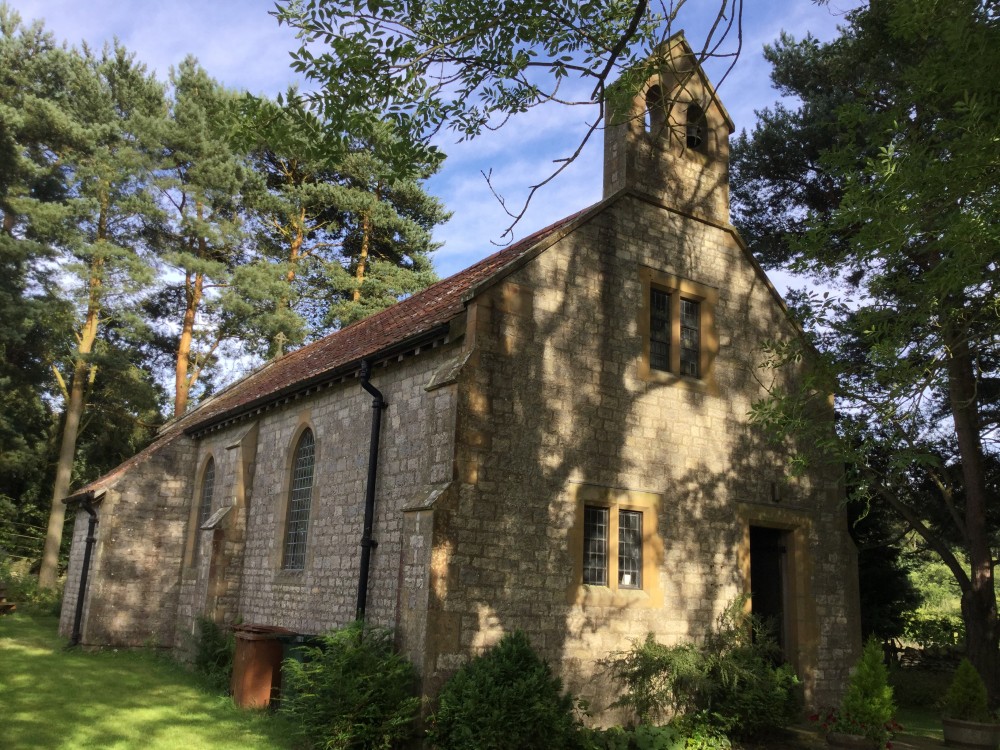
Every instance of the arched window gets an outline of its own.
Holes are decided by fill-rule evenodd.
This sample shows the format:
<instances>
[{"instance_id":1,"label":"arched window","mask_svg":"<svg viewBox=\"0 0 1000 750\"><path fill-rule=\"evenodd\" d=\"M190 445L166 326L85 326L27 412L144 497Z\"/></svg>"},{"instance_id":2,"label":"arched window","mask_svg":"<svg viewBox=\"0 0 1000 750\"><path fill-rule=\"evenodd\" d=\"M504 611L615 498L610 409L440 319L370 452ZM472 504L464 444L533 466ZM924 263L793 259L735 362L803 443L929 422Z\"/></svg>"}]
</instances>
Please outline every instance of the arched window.
<instances>
[{"instance_id":1,"label":"arched window","mask_svg":"<svg viewBox=\"0 0 1000 750\"><path fill-rule=\"evenodd\" d=\"M686 116L686 144L689 149L702 150L705 143L707 124L706 116L703 109L698 105L693 103L688 105Z\"/></svg>"},{"instance_id":2,"label":"arched window","mask_svg":"<svg viewBox=\"0 0 1000 750\"><path fill-rule=\"evenodd\" d=\"M203 472L197 521L197 525L194 531L194 559L196 562L202 534L201 528L211 515L214 491L215 471L214 459L210 456Z\"/></svg>"},{"instance_id":3,"label":"arched window","mask_svg":"<svg viewBox=\"0 0 1000 750\"><path fill-rule=\"evenodd\" d=\"M647 131L655 136L659 136L665 124L666 116L663 99L662 92L659 86L654 85L647 90L645 100L646 107L645 120L645 126Z\"/></svg>"},{"instance_id":4,"label":"arched window","mask_svg":"<svg viewBox=\"0 0 1000 750\"><path fill-rule=\"evenodd\" d=\"M283 559L283 568L287 570L299 570L304 569L314 471L315 446L313 432L307 428L302 434L295 448L290 487Z\"/></svg>"}]
</instances>

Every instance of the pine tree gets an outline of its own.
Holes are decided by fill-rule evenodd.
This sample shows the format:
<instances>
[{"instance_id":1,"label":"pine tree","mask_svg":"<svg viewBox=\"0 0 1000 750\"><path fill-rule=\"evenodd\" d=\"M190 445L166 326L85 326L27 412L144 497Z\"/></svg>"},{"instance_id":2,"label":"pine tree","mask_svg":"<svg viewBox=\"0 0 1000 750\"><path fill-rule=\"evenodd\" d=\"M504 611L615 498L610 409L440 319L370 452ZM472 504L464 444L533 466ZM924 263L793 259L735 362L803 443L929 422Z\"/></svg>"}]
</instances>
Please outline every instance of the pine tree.
<instances>
[{"instance_id":1,"label":"pine tree","mask_svg":"<svg viewBox=\"0 0 1000 750\"><path fill-rule=\"evenodd\" d=\"M21 557L35 557L43 539L51 489L50 466L50 442L54 418L51 395L55 385L49 365L54 352L62 346L69 329L69 310L52 279L53 251L44 241L38 241L26 212L36 206L61 197L57 166L44 155L52 132L48 120L48 101L60 95L66 58L41 24L23 25L18 14L0 2L0 110L0 546L9 554ZM24 201L33 195L38 203Z\"/></svg>"},{"instance_id":2,"label":"pine tree","mask_svg":"<svg viewBox=\"0 0 1000 750\"><path fill-rule=\"evenodd\" d=\"M757 406L755 416L780 439L791 430L808 436L813 426L796 417L816 394L837 393L839 441L811 434L836 462L855 466L861 494L892 509L903 531L913 531L948 567L961 589L968 656L985 680L994 702L1000 701L1000 619L997 609L993 551L999 524L993 509L998 462L994 438L1000 419L1000 294L997 275L998 213L997 144L1000 140L1000 104L990 72L1000 64L1000 30L994 6L970 0L934 4L921 0L879 0L850 13L840 37L829 44L784 38L768 52L779 88L802 99L799 108L767 110L753 135L739 139L733 152L737 224L765 263L791 262L796 269L833 283L829 293L801 293L795 303L816 348L773 352L775 363L807 356L814 366L805 390L775 394ZM764 229L775 218L778 232Z\"/></svg>"},{"instance_id":3,"label":"pine tree","mask_svg":"<svg viewBox=\"0 0 1000 750\"><path fill-rule=\"evenodd\" d=\"M246 260L246 237L241 219L239 200L249 175L242 157L231 149L228 139L228 109L234 96L205 72L191 56L171 72L172 94L168 116L146 135L160 154L156 180L163 212L156 243L162 262L168 267L168 282L147 309L168 341L174 365L174 416L182 416L199 381L215 361L221 346L237 334L238 321L225 315L222 299L230 287L234 270Z\"/></svg>"},{"instance_id":4,"label":"pine tree","mask_svg":"<svg viewBox=\"0 0 1000 750\"><path fill-rule=\"evenodd\" d=\"M382 156L391 143L387 128L370 123L368 138L348 138L330 128L301 105L294 92L289 92L285 104L250 99L244 109L243 138L253 147L253 165L263 177L264 190L248 198L258 233L261 256L238 274L249 317L256 309L262 329L292 345L352 322L387 306L435 281L428 254L436 248L430 236L434 226L448 219L439 202L424 191L420 181L434 172L432 164L400 167Z\"/></svg>"},{"instance_id":5,"label":"pine tree","mask_svg":"<svg viewBox=\"0 0 1000 750\"><path fill-rule=\"evenodd\" d=\"M39 103L47 114L48 131L38 153L51 162L51 179L60 199L56 201L29 192L10 202L14 212L23 218L25 234L46 245L59 264L61 290L68 295L72 311L73 344L53 359L53 370L64 404L59 435L59 449L39 585L54 587L65 511L62 501L69 493L81 424L89 396L102 366L100 336L102 327L110 320L132 323L131 313L138 293L150 284L154 272L149 258L140 253L142 220L154 207L145 186L149 166L134 137L136 122L157 112L162 102L162 89L120 45L97 55L85 47L82 51L53 50L62 75L62 86Z\"/></svg>"}]
</instances>

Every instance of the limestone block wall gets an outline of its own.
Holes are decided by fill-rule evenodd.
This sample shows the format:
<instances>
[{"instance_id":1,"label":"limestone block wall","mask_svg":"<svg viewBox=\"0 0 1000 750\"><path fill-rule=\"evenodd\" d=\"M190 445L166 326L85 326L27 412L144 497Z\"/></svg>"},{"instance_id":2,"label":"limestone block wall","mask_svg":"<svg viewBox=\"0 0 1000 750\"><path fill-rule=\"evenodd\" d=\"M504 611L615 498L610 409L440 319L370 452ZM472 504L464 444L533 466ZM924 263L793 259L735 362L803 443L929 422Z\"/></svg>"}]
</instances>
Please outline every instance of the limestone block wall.
<instances>
[{"instance_id":1,"label":"limestone block wall","mask_svg":"<svg viewBox=\"0 0 1000 750\"><path fill-rule=\"evenodd\" d=\"M199 618L203 617L220 624L232 624L238 617L248 504L252 500L253 474L256 452L257 422L239 425L237 430L211 434L199 440L197 461L189 469L193 477L186 545L182 570L177 633L175 644L181 654L191 654ZM213 530L201 530L198 523L199 511L205 483L205 470L211 458L214 468L211 515L228 507L227 512Z\"/></svg>"},{"instance_id":2,"label":"limestone block wall","mask_svg":"<svg viewBox=\"0 0 1000 750\"><path fill-rule=\"evenodd\" d=\"M59 632L62 637L71 637L75 615L75 609L79 591L85 547L86 532L88 525L88 517L85 511L80 511L74 515L67 514L67 523L73 523L73 532L63 593L62 606L60 614Z\"/></svg>"},{"instance_id":3,"label":"limestone block wall","mask_svg":"<svg viewBox=\"0 0 1000 750\"><path fill-rule=\"evenodd\" d=\"M604 135L604 198L628 187L657 198L665 204L690 214L721 223L729 222L729 137L733 127L711 87L693 66L693 59L676 46L672 60L659 74L652 76L634 98L628 111L612 115ZM688 143L688 109L691 105L703 110L704 118L698 130L699 144Z\"/></svg>"},{"instance_id":4,"label":"limestone block wall","mask_svg":"<svg viewBox=\"0 0 1000 750\"><path fill-rule=\"evenodd\" d=\"M133 466L110 486L98 509L97 541L94 548L83 620L82 641L84 645L114 645L132 647L145 645L170 646L174 641L185 534L187 529L191 479L187 470L194 462L195 444L181 434ZM87 523L83 512L76 519L68 580L59 631L68 636L72 628Z\"/></svg>"},{"instance_id":5,"label":"limestone block wall","mask_svg":"<svg viewBox=\"0 0 1000 750\"><path fill-rule=\"evenodd\" d=\"M373 400L354 378L259 416L252 496L247 504L246 535L238 613L244 622L280 626L311 635L354 620ZM366 617L373 624L394 628L398 626L404 518L403 509L426 497L434 486L451 480L455 410L455 386L424 389L439 368L446 367L458 350L450 344L372 369L371 383L381 390L389 406L383 416L377 486L374 537L378 544L372 555ZM315 470L305 566L303 571L282 570L282 552L292 455L298 438L307 427L315 436ZM414 633L400 632L400 640L419 650L413 640L423 631L410 621ZM236 427L216 438L223 443L234 439Z\"/></svg>"},{"instance_id":6,"label":"limestone block wall","mask_svg":"<svg viewBox=\"0 0 1000 750\"><path fill-rule=\"evenodd\" d=\"M787 477L782 460L746 422L751 402L763 395L756 370L762 340L795 334L778 302L729 232L628 194L473 302L466 345L474 350L460 381L456 457L457 489L435 505L434 563L431 570L427 658L431 691L461 662L515 628L522 628L575 692L588 697L601 722L621 719L604 711L616 695L596 662L650 631L666 643L700 638L725 606L747 588L747 524L785 525L800 541L800 565L796 573L796 660L806 676L809 699L820 703L838 692L858 640L856 591L851 586L851 550L836 476ZM718 350L710 372L702 380L641 378L643 267L715 289L714 330ZM644 551L657 563L643 591L606 592L579 585L581 496L642 503L652 524ZM773 517L777 504L788 516Z\"/></svg>"}]
</instances>

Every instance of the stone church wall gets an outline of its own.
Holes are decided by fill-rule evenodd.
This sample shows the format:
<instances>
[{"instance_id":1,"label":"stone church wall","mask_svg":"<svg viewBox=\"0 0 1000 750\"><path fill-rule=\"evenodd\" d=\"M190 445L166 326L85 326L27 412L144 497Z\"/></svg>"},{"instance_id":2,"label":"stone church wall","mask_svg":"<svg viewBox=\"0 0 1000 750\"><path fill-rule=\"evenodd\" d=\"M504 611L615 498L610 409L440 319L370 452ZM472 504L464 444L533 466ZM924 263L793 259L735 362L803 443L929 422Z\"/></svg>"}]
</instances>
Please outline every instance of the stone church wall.
<instances>
[{"instance_id":1,"label":"stone church wall","mask_svg":"<svg viewBox=\"0 0 1000 750\"><path fill-rule=\"evenodd\" d=\"M97 508L99 518L86 598L81 643L91 646L169 646L174 643L181 569L192 479L187 470L193 463L196 449L193 441L184 436L179 436L130 469L110 487ZM72 631L87 525L87 513L79 512L76 517L69 575L65 590L59 633L68 637Z\"/></svg>"},{"instance_id":2,"label":"stone church wall","mask_svg":"<svg viewBox=\"0 0 1000 750\"><path fill-rule=\"evenodd\" d=\"M433 573L427 684L432 691L460 664L514 628L523 629L573 690L587 697L603 722L622 719L604 711L616 694L599 671L598 660L651 632L667 643L700 638L728 603L747 589L748 528L751 523L784 528L797 539L796 568L790 580L792 660L805 675L808 699L822 703L838 692L857 644L857 597L849 583L854 559L836 476L812 475L796 481L785 474L783 462L746 423L751 403L763 395L756 370L762 340L796 335L780 304L730 232L627 194L475 301L473 354L463 375L457 438L458 491L435 506L435 554L442 558ZM714 336L717 352L709 374L700 380L642 375L642 317L644 268L702 285L715 293L713 330L702 329L703 346ZM647 579L639 592L581 585L582 507L590 503L643 509Z\"/></svg>"},{"instance_id":3,"label":"stone church wall","mask_svg":"<svg viewBox=\"0 0 1000 750\"><path fill-rule=\"evenodd\" d=\"M355 614L372 407L372 399L354 378L259 416L251 492L246 496L245 516L233 515L232 525L245 524L244 547L233 555L243 560L237 605L231 614L248 623L279 626L312 635L354 620ZM373 551L367 607L368 622L387 627L397 626L403 517L402 509L428 492L431 485L451 480L454 421L454 386L425 390L436 370L447 364L456 347L444 346L373 370L371 383L382 392L389 405L383 415L376 499L374 537L379 546ZM315 470L305 568L300 571L282 571L283 533L292 455L298 438L306 427L313 431L315 439ZM211 451L218 462L225 445L234 443L246 425L237 425L200 441L198 466ZM208 555L205 551L192 595L191 613L197 615L206 594ZM232 495L235 455L225 464L223 493Z\"/></svg>"}]
</instances>

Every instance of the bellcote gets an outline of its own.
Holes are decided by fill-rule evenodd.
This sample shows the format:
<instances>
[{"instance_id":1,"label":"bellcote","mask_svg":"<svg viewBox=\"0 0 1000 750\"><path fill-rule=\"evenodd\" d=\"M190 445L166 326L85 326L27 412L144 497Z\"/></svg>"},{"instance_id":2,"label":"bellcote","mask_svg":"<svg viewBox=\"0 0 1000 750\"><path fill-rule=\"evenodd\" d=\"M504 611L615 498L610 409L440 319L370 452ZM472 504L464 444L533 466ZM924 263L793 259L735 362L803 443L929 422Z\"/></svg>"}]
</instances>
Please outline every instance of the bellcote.
<instances>
[{"instance_id":1,"label":"bellcote","mask_svg":"<svg viewBox=\"0 0 1000 750\"><path fill-rule=\"evenodd\" d=\"M629 86L631 92L620 89L609 99L604 154L604 198L628 187L646 194L680 211L721 223L729 223L729 136L734 130L733 123L703 71L682 32L678 32L658 48L649 68L653 73L644 81L621 79L615 86Z\"/></svg>"}]
</instances>

